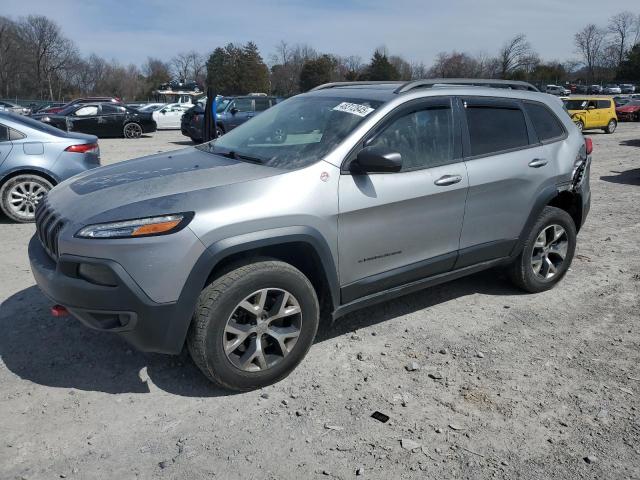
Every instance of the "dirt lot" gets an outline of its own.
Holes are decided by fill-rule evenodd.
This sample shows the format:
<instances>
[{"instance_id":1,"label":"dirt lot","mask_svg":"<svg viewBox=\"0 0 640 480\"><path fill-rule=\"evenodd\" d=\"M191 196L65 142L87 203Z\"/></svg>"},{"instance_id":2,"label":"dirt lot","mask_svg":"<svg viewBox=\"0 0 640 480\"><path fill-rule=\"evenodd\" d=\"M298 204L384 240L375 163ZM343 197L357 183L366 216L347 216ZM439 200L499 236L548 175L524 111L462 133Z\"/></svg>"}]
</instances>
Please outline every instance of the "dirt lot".
<instances>
[{"instance_id":1,"label":"dirt lot","mask_svg":"<svg viewBox=\"0 0 640 480\"><path fill-rule=\"evenodd\" d=\"M324 328L305 361L289 378L262 391L234 395L212 388L188 358L138 354L116 337L92 332L71 318L55 319L49 316L49 303L34 286L25 249L34 226L14 225L0 218L1 271L0 280L0 478L52 479L57 478L218 478L229 479L310 478L510 478L533 479L557 478L640 479L640 124L622 124L614 135L592 134L595 145L592 172L593 208L579 239L577 256L567 277L554 291L528 296L514 289L499 272L491 271L385 303L343 318L332 328ZM104 163L181 147L184 137L177 133L164 132L137 141L101 140ZM391 417L385 424L370 417L377 410ZM420 368L409 372L405 367L415 361Z\"/></svg>"}]
</instances>

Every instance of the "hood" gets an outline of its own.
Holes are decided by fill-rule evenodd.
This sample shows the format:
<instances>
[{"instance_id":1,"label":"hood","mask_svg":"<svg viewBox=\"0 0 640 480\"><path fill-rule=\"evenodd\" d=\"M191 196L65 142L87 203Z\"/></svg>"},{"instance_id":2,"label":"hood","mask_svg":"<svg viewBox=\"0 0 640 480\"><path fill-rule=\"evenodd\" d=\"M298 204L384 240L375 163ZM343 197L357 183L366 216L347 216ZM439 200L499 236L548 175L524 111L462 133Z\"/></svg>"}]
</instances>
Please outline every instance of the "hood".
<instances>
[{"instance_id":1,"label":"hood","mask_svg":"<svg viewBox=\"0 0 640 480\"><path fill-rule=\"evenodd\" d=\"M616 110L618 112L633 112L638 111L640 110L640 106L636 105L632 105L628 106L624 105L626 106L617 107Z\"/></svg>"},{"instance_id":2,"label":"hood","mask_svg":"<svg viewBox=\"0 0 640 480\"><path fill-rule=\"evenodd\" d=\"M212 190L224 186L228 186L284 173L285 170L258 165L207 153L191 147L186 149L144 157L90 170L59 184L48 195L49 204L66 219L83 223L91 223L196 210L199 201L206 201Z\"/></svg>"}]
</instances>

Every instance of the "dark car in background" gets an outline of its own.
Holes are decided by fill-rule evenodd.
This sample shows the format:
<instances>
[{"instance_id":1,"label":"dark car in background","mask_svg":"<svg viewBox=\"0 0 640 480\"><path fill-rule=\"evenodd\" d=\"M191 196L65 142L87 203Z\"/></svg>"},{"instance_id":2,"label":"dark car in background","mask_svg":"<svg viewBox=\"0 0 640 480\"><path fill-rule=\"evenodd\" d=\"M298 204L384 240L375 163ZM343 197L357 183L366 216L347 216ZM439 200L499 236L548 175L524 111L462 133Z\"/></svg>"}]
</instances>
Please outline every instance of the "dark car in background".
<instances>
[{"instance_id":1,"label":"dark car in background","mask_svg":"<svg viewBox=\"0 0 640 480\"><path fill-rule=\"evenodd\" d=\"M217 100L216 119L218 137L227 132L238 126L274 105L278 102L276 97L257 95L244 96L222 97ZM182 115L181 128L182 133L193 141L197 143L201 142L203 138L202 130L204 122L204 109L201 104L197 104Z\"/></svg>"},{"instance_id":2,"label":"dark car in background","mask_svg":"<svg viewBox=\"0 0 640 480\"><path fill-rule=\"evenodd\" d=\"M100 165L100 152L96 137L92 135L65 132L28 117L7 112L0 112L0 210L11 220L19 222L30 222L34 220L36 206L52 187L60 182L77 174Z\"/></svg>"},{"instance_id":3,"label":"dark car in background","mask_svg":"<svg viewBox=\"0 0 640 480\"><path fill-rule=\"evenodd\" d=\"M197 92L201 91L201 88L197 82L192 80L173 80L169 82L160 85L160 90L183 91L188 91Z\"/></svg>"},{"instance_id":4,"label":"dark car in background","mask_svg":"<svg viewBox=\"0 0 640 480\"><path fill-rule=\"evenodd\" d=\"M631 94L635 93L636 87L632 84L620 84L619 86L622 94Z\"/></svg>"},{"instance_id":5,"label":"dark car in background","mask_svg":"<svg viewBox=\"0 0 640 480\"><path fill-rule=\"evenodd\" d=\"M38 113L56 113L60 112L68 107L75 105L90 103L107 102L119 104L122 102L118 97L87 97L85 98L79 98L72 101L66 103L61 106L56 106L45 109L41 109Z\"/></svg>"},{"instance_id":6,"label":"dark car in background","mask_svg":"<svg viewBox=\"0 0 640 480\"><path fill-rule=\"evenodd\" d=\"M603 92L603 87L599 85L589 85L587 89L587 94L602 94Z\"/></svg>"},{"instance_id":7,"label":"dark car in background","mask_svg":"<svg viewBox=\"0 0 640 480\"><path fill-rule=\"evenodd\" d=\"M155 132L157 127L151 113L138 111L120 104L110 103L73 104L56 114L37 114L32 117L36 119L65 131L72 131L85 133L102 137L114 137L139 138L142 134Z\"/></svg>"},{"instance_id":8,"label":"dark car in background","mask_svg":"<svg viewBox=\"0 0 640 480\"><path fill-rule=\"evenodd\" d=\"M576 85L575 90L573 93L580 94L587 94L588 92L588 86L586 85Z\"/></svg>"}]
</instances>

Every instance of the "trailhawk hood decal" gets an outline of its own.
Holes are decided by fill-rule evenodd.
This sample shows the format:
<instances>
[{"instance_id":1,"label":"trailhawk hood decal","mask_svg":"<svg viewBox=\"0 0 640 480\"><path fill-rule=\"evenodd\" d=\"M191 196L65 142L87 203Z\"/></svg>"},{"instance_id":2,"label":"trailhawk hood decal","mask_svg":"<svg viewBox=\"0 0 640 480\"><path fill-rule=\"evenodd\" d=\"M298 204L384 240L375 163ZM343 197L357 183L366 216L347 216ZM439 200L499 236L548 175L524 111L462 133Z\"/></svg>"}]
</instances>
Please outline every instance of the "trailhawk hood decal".
<instances>
[{"instance_id":1,"label":"trailhawk hood decal","mask_svg":"<svg viewBox=\"0 0 640 480\"><path fill-rule=\"evenodd\" d=\"M186 193L199 191L203 193L214 188L254 180L284 173L284 170L239 161L203 152L193 148L153 155L91 170L74 177L62 183L49 192L48 200L52 207L72 221L82 222L91 218L103 217L108 212L127 206L140 207L152 205L159 208L182 209L189 206L184 203ZM131 208L131 214L139 215L138 208Z\"/></svg>"}]
</instances>

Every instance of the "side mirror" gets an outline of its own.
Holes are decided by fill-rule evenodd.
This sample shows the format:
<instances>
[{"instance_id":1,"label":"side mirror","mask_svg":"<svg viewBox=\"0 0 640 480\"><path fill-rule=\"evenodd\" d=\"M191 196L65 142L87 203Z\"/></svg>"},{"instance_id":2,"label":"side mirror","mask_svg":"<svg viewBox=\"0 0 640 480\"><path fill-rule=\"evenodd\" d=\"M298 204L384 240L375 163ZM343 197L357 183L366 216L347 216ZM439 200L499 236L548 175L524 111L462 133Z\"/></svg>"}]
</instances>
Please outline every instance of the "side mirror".
<instances>
[{"instance_id":1,"label":"side mirror","mask_svg":"<svg viewBox=\"0 0 640 480\"><path fill-rule=\"evenodd\" d=\"M373 148L365 148L358 153L356 158L351 162L349 168L352 173L392 173L400 171L402 166L402 162L401 153L395 152L385 151Z\"/></svg>"},{"instance_id":2,"label":"side mirror","mask_svg":"<svg viewBox=\"0 0 640 480\"><path fill-rule=\"evenodd\" d=\"M595 106L591 105L587 107L588 110L592 110L596 108Z\"/></svg>"},{"instance_id":3,"label":"side mirror","mask_svg":"<svg viewBox=\"0 0 640 480\"><path fill-rule=\"evenodd\" d=\"M234 107L234 109L233 107L230 111L230 112L232 115L236 115L234 114L238 113L238 109Z\"/></svg>"}]
</instances>

